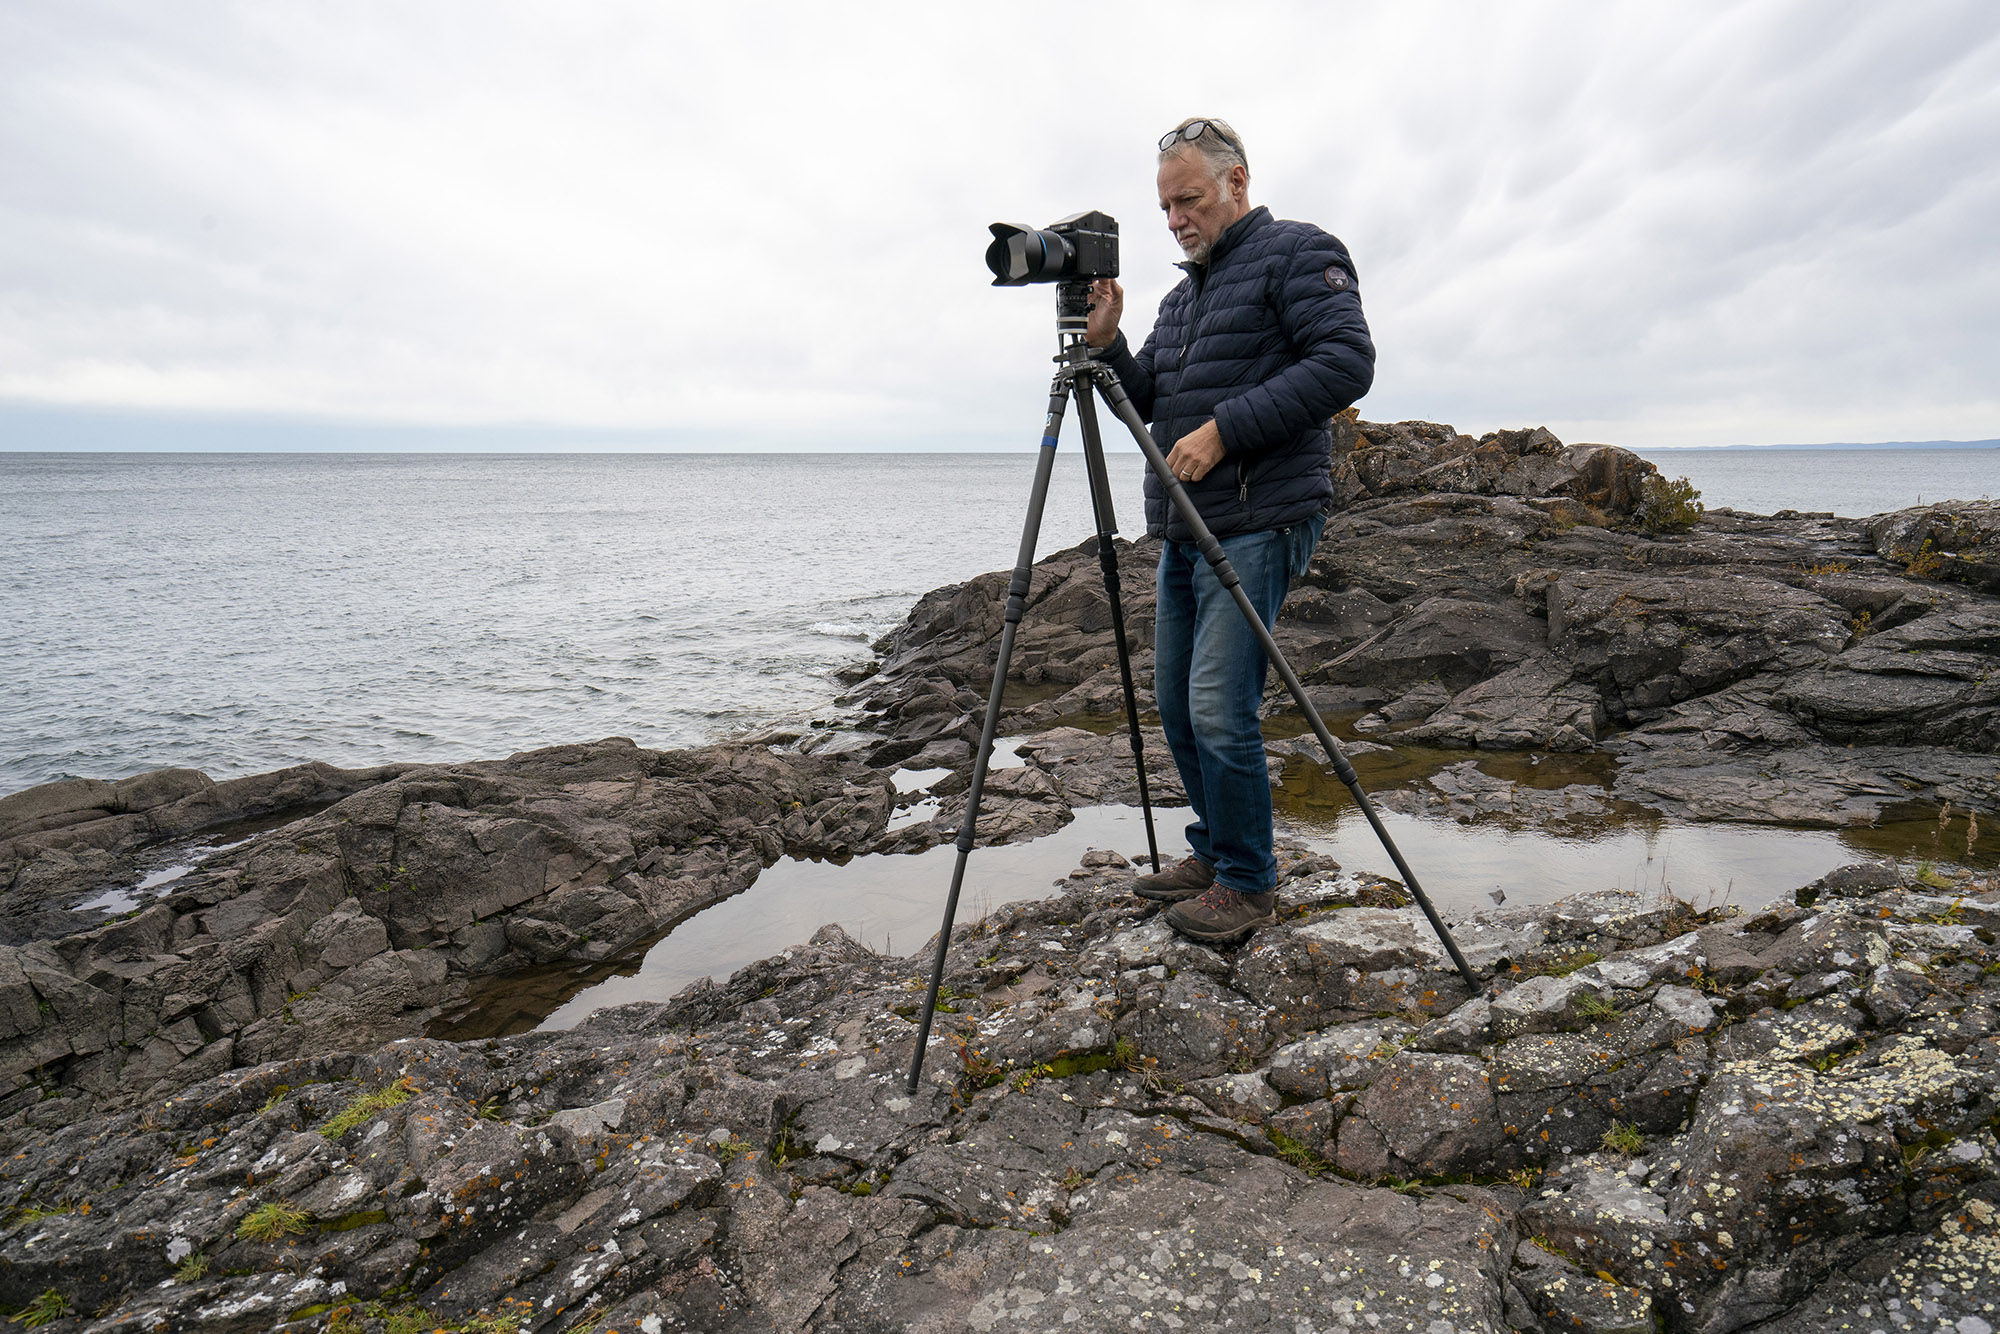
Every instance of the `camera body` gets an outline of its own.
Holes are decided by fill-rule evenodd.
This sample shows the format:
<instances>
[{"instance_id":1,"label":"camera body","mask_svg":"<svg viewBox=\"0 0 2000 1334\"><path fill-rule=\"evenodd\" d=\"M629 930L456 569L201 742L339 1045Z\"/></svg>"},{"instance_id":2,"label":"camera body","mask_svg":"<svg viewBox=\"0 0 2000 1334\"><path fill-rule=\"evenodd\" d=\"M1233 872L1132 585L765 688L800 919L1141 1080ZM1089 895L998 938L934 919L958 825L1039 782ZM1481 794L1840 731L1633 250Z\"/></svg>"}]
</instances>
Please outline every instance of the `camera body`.
<instances>
[{"instance_id":1,"label":"camera body","mask_svg":"<svg viewBox=\"0 0 2000 1334\"><path fill-rule=\"evenodd\" d=\"M1093 210L1070 215L1042 230L997 222L989 226L994 239L986 251L986 264L995 276L993 286L1012 286L1043 282L1088 283L1100 278L1116 278L1119 272L1118 225L1114 218L1104 212Z\"/></svg>"}]
</instances>

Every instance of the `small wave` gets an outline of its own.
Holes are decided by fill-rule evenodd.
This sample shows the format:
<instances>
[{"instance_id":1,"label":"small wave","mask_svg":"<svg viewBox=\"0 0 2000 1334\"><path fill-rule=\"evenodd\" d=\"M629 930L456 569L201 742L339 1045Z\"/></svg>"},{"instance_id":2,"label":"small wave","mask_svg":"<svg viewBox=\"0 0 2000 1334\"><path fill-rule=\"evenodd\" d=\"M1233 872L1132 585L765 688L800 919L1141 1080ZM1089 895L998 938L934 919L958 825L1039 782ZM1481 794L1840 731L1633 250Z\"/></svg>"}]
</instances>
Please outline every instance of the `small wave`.
<instances>
[{"instance_id":1,"label":"small wave","mask_svg":"<svg viewBox=\"0 0 2000 1334\"><path fill-rule=\"evenodd\" d=\"M860 640L867 643L878 637L881 631L864 623L849 621L822 621L811 624L808 628L810 633L831 637Z\"/></svg>"}]
</instances>

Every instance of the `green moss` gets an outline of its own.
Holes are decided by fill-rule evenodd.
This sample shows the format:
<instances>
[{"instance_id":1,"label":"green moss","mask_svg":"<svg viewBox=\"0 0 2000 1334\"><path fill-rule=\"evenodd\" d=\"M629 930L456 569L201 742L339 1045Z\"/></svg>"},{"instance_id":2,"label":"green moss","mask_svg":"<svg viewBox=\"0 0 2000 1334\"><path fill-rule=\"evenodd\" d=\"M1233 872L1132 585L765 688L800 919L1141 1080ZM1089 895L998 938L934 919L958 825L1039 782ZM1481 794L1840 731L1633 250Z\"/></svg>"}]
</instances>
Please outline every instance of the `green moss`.
<instances>
[{"instance_id":1,"label":"green moss","mask_svg":"<svg viewBox=\"0 0 2000 1334\"><path fill-rule=\"evenodd\" d=\"M352 1213L323 1224L322 1229L327 1232L341 1232L364 1226L385 1222L387 1218L386 1211L377 1209Z\"/></svg>"},{"instance_id":2,"label":"green moss","mask_svg":"<svg viewBox=\"0 0 2000 1334\"><path fill-rule=\"evenodd\" d=\"M1543 963L1523 967L1517 965L1515 970L1520 977L1527 978L1538 976L1564 977L1600 960L1601 956L1596 951L1580 950Z\"/></svg>"}]
</instances>

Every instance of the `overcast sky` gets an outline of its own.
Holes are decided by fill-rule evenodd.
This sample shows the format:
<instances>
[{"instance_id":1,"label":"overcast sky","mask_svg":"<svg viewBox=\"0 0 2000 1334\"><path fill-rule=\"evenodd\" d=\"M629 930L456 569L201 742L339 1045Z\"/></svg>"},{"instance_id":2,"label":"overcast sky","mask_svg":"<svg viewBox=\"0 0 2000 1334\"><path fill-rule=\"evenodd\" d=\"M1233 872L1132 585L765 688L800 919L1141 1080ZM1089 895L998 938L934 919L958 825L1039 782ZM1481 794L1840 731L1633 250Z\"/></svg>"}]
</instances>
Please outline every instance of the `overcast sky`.
<instances>
[{"instance_id":1,"label":"overcast sky","mask_svg":"<svg viewBox=\"0 0 2000 1334\"><path fill-rule=\"evenodd\" d=\"M484 438L602 447L1008 447L1038 436L1053 342L1053 289L992 289L982 263L987 225L1104 208L1123 222L1128 327L1142 336L1179 256L1158 215L1153 141L1185 115L1218 114L1245 136L1255 201L1330 229L1351 247L1380 356L1365 418L1450 421L1467 431L1545 423L1565 438L1637 445L1992 438L2000 425L2000 4L1966 3L1566 3L897 5L624 3L176 3L0 0L0 449L212 438L311 445L335 427L423 428L454 448Z\"/></svg>"}]
</instances>

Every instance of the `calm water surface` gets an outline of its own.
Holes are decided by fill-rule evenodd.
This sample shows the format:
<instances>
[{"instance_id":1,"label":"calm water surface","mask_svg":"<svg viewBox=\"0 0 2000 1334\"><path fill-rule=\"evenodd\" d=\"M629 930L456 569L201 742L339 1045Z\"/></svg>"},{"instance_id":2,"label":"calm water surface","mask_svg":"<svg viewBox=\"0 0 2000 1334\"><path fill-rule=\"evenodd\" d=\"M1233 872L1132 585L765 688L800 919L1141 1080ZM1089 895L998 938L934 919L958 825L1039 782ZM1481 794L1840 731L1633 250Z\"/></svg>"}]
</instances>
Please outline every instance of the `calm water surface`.
<instances>
[{"instance_id":1,"label":"calm water surface","mask_svg":"<svg viewBox=\"0 0 2000 1334\"><path fill-rule=\"evenodd\" d=\"M112 778L175 764L233 777L318 758L342 766L494 757L541 745L625 734L648 746L691 744L761 724L798 724L831 711L835 668L860 659L924 591L1012 563L1035 460L1022 455L653 455L573 456L0 455L0 681L0 793L67 775ZM1079 457L1060 457L1040 549L1051 552L1094 533ZM1114 458L1113 473L1137 520L1138 455Z\"/></svg>"}]
</instances>

